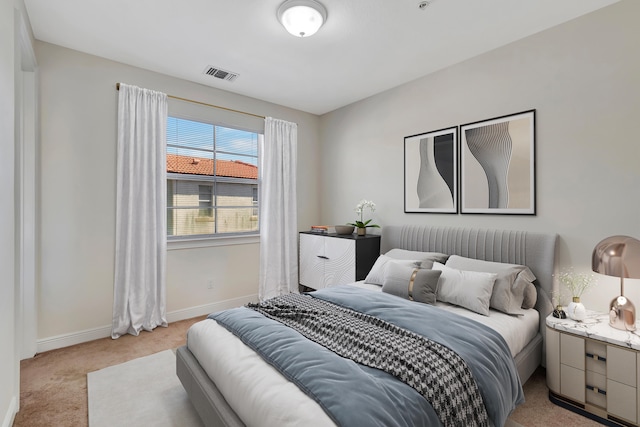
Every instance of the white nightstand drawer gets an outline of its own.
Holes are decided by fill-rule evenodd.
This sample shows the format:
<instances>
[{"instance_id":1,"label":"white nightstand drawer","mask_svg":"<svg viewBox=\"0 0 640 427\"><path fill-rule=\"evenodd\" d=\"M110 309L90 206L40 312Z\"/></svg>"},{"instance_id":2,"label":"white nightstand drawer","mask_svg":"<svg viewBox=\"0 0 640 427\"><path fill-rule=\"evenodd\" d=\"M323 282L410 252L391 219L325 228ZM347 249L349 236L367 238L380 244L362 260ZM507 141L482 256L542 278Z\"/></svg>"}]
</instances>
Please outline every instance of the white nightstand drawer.
<instances>
[{"instance_id":1,"label":"white nightstand drawer","mask_svg":"<svg viewBox=\"0 0 640 427\"><path fill-rule=\"evenodd\" d=\"M585 340L579 337L567 334L561 334L560 339L560 361L561 363L584 371L585 367Z\"/></svg>"},{"instance_id":2,"label":"white nightstand drawer","mask_svg":"<svg viewBox=\"0 0 640 427\"><path fill-rule=\"evenodd\" d=\"M567 365L561 364L560 367L560 378L561 389L560 393L578 402L585 403L585 371Z\"/></svg>"},{"instance_id":3,"label":"white nightstand drawer","mask_svg":"<svg viewBox=\"0 0 640 427\"><path fill-rule=\"evenodd\" d=\"M553 329L547 327L546 334L546 365L547 383L548 387L552 392L559 393L560 391L560 333Z\"/></svg>"},{"instance_id":4,"label":"white nightstand drawer","mask_svg":"<svg viewBox=\"0 0 640 427\"><path fill-rule=\"evenodd\" d=\"M600 407L606 410L607 404L607 398L606 394L607 380L605 375L586 370L586 402Z\"/></svg>"},{"instance_id":5,"label":"white nightstand drawer","mask_svg":"<svg viewBox=\"0 0 640 427\"><path fill-rule=\"evenodd\" d=\"M628 420L634 423L636 422L636 389L627 385L616 382L617 381L607 380L607 411L615 416Z\"/></svg>"},{"instance_id":6,"label":"white nightstand drawer","mask_svg":"<svg viewBox=\"0 0 640 427\"><path fill-rule=\"evenodd\" d=\"M365 279L380 253L380 235L374 235L364 236L328 234L318 234L311 232L301 232L299 236L299 283L307 288L318 289L349 283Z\"/></svg>"},{"instance_id":7,"label":"white nightstand drawer","mask_svg":"<svg viewBox=\"0 0 640 427\"><path fill-rule=\"evenodd\" d=\"M607 346L607 378L614 381L633 387L636 387L636 352L612 346Z\"/></svg>"},{"instance_id":8,"label":"white nightstand drawer","mask_svg":"<svg viewBox=\"0 0 640 427\"><path fill-rule=\"evenodd\" d=\"M585 345L586 361L586 370L598 373L606 376L606 369L607 347L604 343L594 341L590 340L586 340Z\"/></svg>"}]
</instances>

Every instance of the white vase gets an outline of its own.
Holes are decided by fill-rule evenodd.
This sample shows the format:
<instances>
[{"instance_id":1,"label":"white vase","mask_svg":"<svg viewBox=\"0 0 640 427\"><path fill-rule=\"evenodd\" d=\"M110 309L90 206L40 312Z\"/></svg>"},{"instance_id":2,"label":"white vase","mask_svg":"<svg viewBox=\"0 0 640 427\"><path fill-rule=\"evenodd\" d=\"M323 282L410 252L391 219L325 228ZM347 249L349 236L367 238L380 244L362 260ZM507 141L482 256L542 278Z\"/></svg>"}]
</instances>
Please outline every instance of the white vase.
<instances>
[{"instance_id":1,"label":"white vase","mask_svg":"<svg viewBox=\"0 0 640 427\"><path fill-rule=\"evenodd\" d=\"M580 297L573 297L573 301L568 305L567 312L568 317L572 319L577 321L581 321L585 320L586 316L586 310L584 306L580 301Z\"/></svg>"}]
</instances>

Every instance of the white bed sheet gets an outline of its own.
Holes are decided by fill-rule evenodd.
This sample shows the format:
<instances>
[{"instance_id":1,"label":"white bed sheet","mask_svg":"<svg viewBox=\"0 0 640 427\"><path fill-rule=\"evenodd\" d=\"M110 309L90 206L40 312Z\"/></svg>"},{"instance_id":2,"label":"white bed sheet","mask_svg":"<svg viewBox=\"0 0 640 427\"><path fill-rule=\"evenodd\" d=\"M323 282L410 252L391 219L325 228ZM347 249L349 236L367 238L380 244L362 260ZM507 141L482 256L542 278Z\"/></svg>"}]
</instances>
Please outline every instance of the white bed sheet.
<instances>
[{"instance_id":1,"label":"white bed sheet","mask_svg":"<svg viewBox=\"0 0 640 427\"><path fill-rule=\"evenodd\" d=\"M247 426L270 426L295 427L300 426L311 427L334 426L333 422L316 402L283 376L257 354L214 320L208 319L196 323L188 330L187 345L202 367L225 397L230 406ZM524 316L514 317L492 310L489 316L484 316L444 303L436 303L440 307L477 320L499 332L505 339L514 356L538 333L538 312L534 310ZM381 287L357 282L355 286L380 292Z\"/></svg>"},{"instance_id":2,"label":"white bed sheet","mask_svg":"<svg viewBox=\"0 0 640 427\"><path fill-rule=\"evenodd\" d=\"M191 325L187 337L187 346L197 359L202 367L224 396L227 402L243 422L249 427L270 426L295 427L323 427L335 425L320 406L293 383L289 381L234 335L215 321L210 319L206 319Z\"/></svg>"}]
</instances>

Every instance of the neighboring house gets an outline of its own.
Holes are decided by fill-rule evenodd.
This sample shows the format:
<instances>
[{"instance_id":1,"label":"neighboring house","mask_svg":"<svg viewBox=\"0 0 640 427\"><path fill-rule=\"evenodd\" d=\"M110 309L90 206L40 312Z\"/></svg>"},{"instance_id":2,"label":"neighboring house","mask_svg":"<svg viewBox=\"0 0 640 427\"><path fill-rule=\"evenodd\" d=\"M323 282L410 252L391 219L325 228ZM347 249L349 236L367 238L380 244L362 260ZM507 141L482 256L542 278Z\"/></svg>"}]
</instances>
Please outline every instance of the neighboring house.
<instances>
[{"instance_id":1,"label":"neighboring house","mask_svg":"<svg viewBox=\"0 0 640 427\"><path fill-rule=\"evenodd\" d=\"M258 230L258 166L239 161L219 160L173 154L167 154L167 227L169 236L197 235L204 234L249 232Z\"/></svg>"}]
</instances>

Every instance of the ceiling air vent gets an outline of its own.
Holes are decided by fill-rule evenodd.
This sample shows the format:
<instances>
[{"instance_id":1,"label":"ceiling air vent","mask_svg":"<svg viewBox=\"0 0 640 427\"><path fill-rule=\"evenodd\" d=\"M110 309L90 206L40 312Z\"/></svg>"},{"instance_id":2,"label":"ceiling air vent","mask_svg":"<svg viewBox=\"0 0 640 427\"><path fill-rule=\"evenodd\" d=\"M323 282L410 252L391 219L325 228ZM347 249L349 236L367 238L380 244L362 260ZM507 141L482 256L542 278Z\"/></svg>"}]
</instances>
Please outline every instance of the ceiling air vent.
<instances>
[{"instance_id":1,"label":"ceiling air vent","mask_svg":"<svg viewBox=\"0 0 640 427\"><path fill-rule=\"evenodd\" d=\"M207 66L203 73L223 80L233 82L239 75L239 74L224 70L220 68L211 66Z\"/></svg>"}]
</instances>

